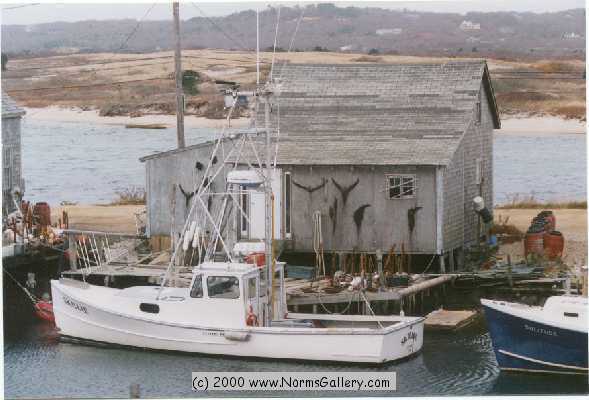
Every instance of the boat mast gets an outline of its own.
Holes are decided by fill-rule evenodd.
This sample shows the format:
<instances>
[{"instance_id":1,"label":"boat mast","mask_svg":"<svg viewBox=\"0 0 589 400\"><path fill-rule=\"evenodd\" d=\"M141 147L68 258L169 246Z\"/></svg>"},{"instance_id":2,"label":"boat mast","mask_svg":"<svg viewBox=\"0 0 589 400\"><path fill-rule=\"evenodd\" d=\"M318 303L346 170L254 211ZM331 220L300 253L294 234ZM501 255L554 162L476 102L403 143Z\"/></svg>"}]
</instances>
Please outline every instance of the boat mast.
<instances>
[{"instance_id":1,"label":"boat mast","mask_svg":"<svg viewBox=\"0 0 589 400\"><path fill-rule=\"evenodd\" d=\"M272 230L272 199L273 195L272 190L272 180L270 162L271 136L270 133L270 92L266 86L263 92L265 119L265 165L266 169L264 186L265 200L265 255L267 283L267 304L266 321L265 326L269 326L272 320L273 304L273 264L274 262L272 248L273 243Z\"/></svg>"},{"instance_id":2,"label":"boat mast","mask_svg":"<svg viewBox=\"0 0 589 400\"><path fill-rule=\"evenodd\" d=\"M184 127L184 98L182 82L181 52L180 31L179 8L179 2L174 0L173 5L174 28L175 46L174 58L175 64L175 80L176 104L177 126L177 140L178 148L185 148Z\"/></svg>"}]
</instances>

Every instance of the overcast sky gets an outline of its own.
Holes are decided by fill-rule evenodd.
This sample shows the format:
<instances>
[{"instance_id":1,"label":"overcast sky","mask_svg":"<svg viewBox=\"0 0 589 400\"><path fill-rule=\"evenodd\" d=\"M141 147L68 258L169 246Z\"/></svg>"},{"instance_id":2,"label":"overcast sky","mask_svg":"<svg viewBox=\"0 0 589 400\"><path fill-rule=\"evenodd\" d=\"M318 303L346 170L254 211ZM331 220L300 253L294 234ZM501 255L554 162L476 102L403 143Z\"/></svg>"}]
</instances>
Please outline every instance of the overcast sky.
<instances>
[{"instance_id":1,"label":"overcast sky","mask_svg":"<svg viewBox=\"0 0 589 400\"><path fill-rule=\"evenodd\" d=\"M2 4L2 24L31 24L61 21L70 22L93 19L118 19L125 18L142 19L154 2L146 2L140 3L120 2L116 4L111 0L110 3L97 4L77 2L44 4L21 6L26 3L14 4ZM364 1L322 1L336 3L340 6L365 6L389 8L405 8L421 11L448 12L465 13L471 11L516 11L549 12L575 8L585 8L585 0L488 0L484 1L474 0L470 1L390 1L386 2ZM269 2L204 2L196 1L200 9L208 16L218 16L259 7L261 10L269 4L277 5L277 1ZM171 6L169 1L164 2L158 1L144 20L158 20L171 19ZM181 3L181 18L185 19L202 15L192 2ZM289 2L281 2L286 5L309 4L317 2Z\"/></svg>"}]
</instances>

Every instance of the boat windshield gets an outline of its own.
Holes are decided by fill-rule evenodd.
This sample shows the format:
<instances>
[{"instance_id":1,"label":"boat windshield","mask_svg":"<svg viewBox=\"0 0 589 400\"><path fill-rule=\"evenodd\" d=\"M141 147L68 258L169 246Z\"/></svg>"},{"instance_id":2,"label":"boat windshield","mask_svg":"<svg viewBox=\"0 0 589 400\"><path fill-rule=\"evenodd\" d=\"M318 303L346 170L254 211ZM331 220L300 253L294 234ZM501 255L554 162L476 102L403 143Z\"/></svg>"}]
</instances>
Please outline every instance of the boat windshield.
<instances>
[{"instance_id":1,"label":"boat windshield","mask_svg":"<svg viewBox=\"0 0 589 400\"><path fill-rule=\"evenodd\" d=\"M232 276L207 276L207 280L208 298L218 298L235 299L239 298L239 282L237 278Z\"/></svg>"}]
</instances>

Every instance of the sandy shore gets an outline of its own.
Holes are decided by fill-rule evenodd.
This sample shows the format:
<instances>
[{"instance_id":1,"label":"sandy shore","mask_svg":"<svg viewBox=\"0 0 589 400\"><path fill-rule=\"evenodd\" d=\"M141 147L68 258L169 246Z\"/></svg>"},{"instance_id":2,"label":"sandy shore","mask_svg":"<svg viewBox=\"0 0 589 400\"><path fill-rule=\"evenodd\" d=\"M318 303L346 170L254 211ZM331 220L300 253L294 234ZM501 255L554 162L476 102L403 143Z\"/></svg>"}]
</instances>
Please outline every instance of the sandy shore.
<instances>
[{"instance_id":1,"label":"sandy shore","mask_svg":"<svg viewBox=\"0 0 589 400\"><path fill-rule=\"evenodd\" d=\"M163 124L169 127L176 127L176 115L150 114L134 118L127 116L103 117L98 115L98 110L89 110L85 111L77 108L64 108L52 106L43 108L26 108L26 113L25 118L29 120L40 121L69 122L85 122L99 124L126 125L127 124ZM185 118L185 127L190 128L221 128L225 126L227 120L221 119L210 119L188 115ZM249 122L248 118L231 119L231 126L236 128L248 126Z\"/></svg>"},{"instance_id":2,"label":"sandy shore","mask_svg":"<svg viewBox=\"0 0 589 400\"><path fill-rule=\"evenodd\" d=\"M586 123L576 119L568 119L552 116L539 116L535 117L519 116L512 116L501 119L501 129L496 132L503 134L534 136L565 134L586 134Z\"/></svg>"},{"instance_id":3,"label":"sandy shore","mask_svg":"<svg viewBox=\"0 0 589 400\"><path fill-rule=\"evenodd\" d=\"M77 205L73 206L68 206L52 207L51 218L53 224L57 223L62 214L62 210L66 210L69 218L69 225L70 229L90 230L121 233L136 233L135 213L145 209L145 206L138 205L105 206L87 205Z\"/></svg>"},{"instance_id":4,"label":"sandy shore","mask_svg":"<svg viewBox=\"0 0 589 400\"><path fill-rule=\"evenodd\" d=\"M553 211L556 218L556 229L562 233L565 239L565 246L563 258L566 263L571 264L584 264L587 260L587 253L588 249L587 240L587 210L581 209L557 209ZM509 217L509 223L514 225L524 233L527 229L532 219L541 210L537 209L496 209L494 212L496 219ZM501 246L501 254L510 254L513 260L523 259L524 251L523 242L506 245Z\"/></svg>"},{"instance_id":5,"label":"sandy shore","mask_svg":"<svg viewBox=\"0 0 589 400\"><path fill-rule=\"evenodd\" d=\"M78 108L65 108L53 106L42 108L26 108L27 113L25 118L30 120L41 121L68 122L86 122L100 124L122 125L131 124L162 124L172 128L176 123L176 116L164 114L150 114L134 118L127 116L103 117L98 115L98 110L89 110L85 111ZM502 128L496 132L501 134L543 136L541 135L575 134L586 134L586 123L575 119L567 119L551 116L539 116L535 117L519 116L510 116L501 120ZM204 118L188 115L185 118L185 126L189 128L221 128L225 126L225 120ZM236 128L247 127L250 120L246 118L231 119L231 126Z\"/></svg>"}]
</instances>

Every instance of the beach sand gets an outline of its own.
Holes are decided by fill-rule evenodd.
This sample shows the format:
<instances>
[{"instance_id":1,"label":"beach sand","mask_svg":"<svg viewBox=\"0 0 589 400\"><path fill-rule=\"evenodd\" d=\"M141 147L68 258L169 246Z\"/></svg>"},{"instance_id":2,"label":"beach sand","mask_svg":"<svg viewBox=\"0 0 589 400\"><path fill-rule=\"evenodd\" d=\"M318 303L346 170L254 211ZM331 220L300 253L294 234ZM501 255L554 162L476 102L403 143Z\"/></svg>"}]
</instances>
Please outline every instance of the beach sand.
<instances>
[{"instance_id":1,"label":"beach sand","mask_svg":"<svg viewBox=\"0 0 589 400\"><path fill-rule=\"evenodd\" d=\"M565 240L565 246L563 260L569 264L585 264L587 260L587 210L583 209L555 209L553 211L556 218L556 230L560 231L563 235ZM540 209L496 209L494 212L496 220L509 217L509 224L513 224L521 231L525 233L533 217L537 215ZM520 242L501 246L500 253L505 255L510 254L513 261L523 259L524 255L524 249L523 242Z\"/></svg>"},{"instance_id":2,"label":"beach sand","mask_svg":"<svg viewBox=\"0 0 589 400\"><path fill-rule=\"evenodd\" d=\"M25 118L30 120L41 121L68 122L84 122L98 124L124 125L129 124L162 124L172 128L176 126L176 116L168 114L148 114L138 117L121 116L107 117L99 116L98 110L84 110L77 108L66 108L55 106L40 108L26 108L26 113ZM217 129L222 128L226 125L226 119L209 119L202 117L198 117L191 115L186 115L184 121L186 128L213 128ZM239 128L248 126L250 119L248 118L231 119L231 127Z\"/></svg>"},{"instance_id":3,"label":"beach sand","mask_svg":"<svg viewBox=\"0 0 589 400\"><path fill-rule=\"evenodd\" d=\"M497 133L524 136L548 136L562 134L586 134L586 122L575 119L566 119L554 116L536 116L532 117L526 116L512 116L501 119L501 128Z\"/></svg>"}]
</instances>

